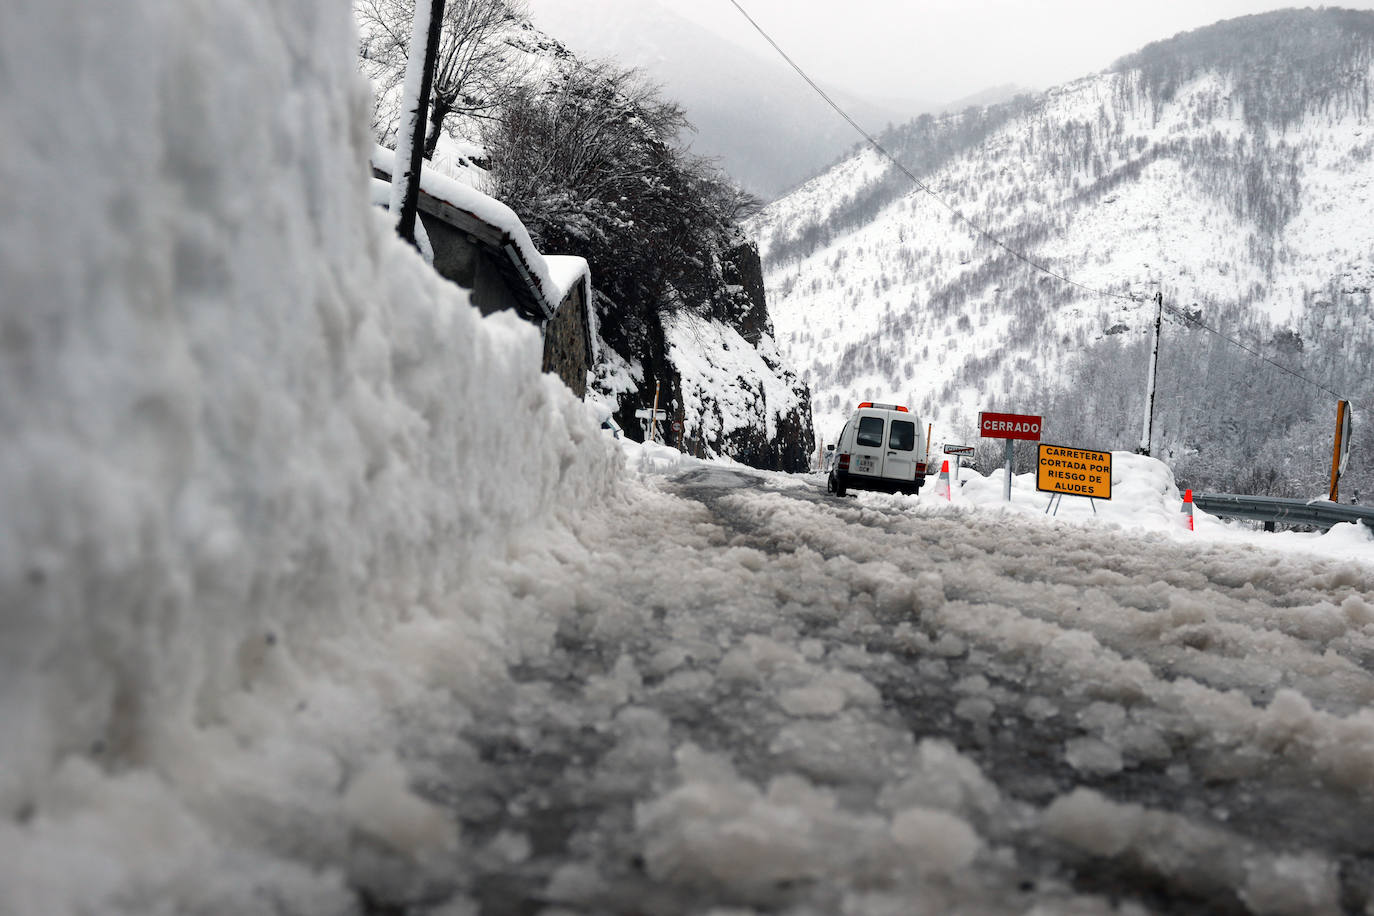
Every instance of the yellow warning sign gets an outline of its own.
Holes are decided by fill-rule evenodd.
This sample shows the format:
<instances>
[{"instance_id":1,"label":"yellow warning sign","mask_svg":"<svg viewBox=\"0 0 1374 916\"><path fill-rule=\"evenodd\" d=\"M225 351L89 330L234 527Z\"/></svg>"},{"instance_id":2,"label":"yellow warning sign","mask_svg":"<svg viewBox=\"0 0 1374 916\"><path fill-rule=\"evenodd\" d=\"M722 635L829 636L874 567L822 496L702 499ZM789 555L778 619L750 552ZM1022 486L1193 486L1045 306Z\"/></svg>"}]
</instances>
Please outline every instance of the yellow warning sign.
<instances>
[{"instance_id":1,"label":"yellow warning sign","mask_svg":"<svg viewBox=\"0 0 1374 916\"><path fill-rule=\"evenodd\" d=\"M1100 499L1111 500L1112 470L1110 452L1079 449L1042 443L1039 447L1037 465L1037 489L1041 491Z\"/></svg>"}]
</instances>

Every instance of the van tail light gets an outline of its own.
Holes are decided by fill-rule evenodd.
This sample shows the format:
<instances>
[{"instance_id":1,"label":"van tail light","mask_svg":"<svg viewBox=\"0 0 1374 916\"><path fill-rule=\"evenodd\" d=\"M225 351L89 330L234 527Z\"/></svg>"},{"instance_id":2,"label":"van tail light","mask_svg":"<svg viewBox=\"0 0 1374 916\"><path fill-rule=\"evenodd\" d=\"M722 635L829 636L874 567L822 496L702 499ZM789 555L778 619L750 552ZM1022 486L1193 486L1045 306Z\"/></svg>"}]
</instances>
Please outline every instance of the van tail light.
<instances>
[{"instance_id":1,"label":"van tail light","mask_svg":"<svg viewBox=\"0 0 1374 916\"><path fill-rule=\"evenodd\" d=\"M915 472L917 476L925 475L927 470L927 465L924 463L918 462L915 467Z\"/></svg>"},{"instance_id":2,"label":"van tail light","mask_svg":"<svg viewBox=\"0 0 1374 916\"><path fill-rule=\"evenodd\" d=\"M850 453L841 453L838 458L838 469L847 471L849 469L850 459Z\"/></svg>"}]
</instances>

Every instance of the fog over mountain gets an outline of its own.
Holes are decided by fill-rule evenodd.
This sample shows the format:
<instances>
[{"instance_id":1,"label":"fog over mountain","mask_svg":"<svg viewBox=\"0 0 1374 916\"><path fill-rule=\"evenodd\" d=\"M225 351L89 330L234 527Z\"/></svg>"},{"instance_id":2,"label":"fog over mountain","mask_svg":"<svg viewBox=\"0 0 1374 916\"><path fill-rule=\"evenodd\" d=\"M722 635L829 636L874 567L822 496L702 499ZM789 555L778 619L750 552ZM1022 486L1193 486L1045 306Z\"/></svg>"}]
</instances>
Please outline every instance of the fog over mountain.
<instances>
[{"instance_id":1,"label":"fog over mountain","mask_svg":"<svg viewBox=\"0 0 1374 916\"><path fill-rule=\"evenodd\" d=\"M610 57L639 68L663 87L665 94L680 101L698 132L691 140L693 151L719 160L721 167L745 188L769 200L791 189L833 162L853 146L857 138L854 130L830 109L780 58L764 58L683 18L655 0L587 0L578 3L532 0L530 7L535 23L583 56ZM836 87L825 88L863 126L872 131L942 107L943 100L903 99L897 91L880 103L868 102Z\"/></svg>"}]
</instances>

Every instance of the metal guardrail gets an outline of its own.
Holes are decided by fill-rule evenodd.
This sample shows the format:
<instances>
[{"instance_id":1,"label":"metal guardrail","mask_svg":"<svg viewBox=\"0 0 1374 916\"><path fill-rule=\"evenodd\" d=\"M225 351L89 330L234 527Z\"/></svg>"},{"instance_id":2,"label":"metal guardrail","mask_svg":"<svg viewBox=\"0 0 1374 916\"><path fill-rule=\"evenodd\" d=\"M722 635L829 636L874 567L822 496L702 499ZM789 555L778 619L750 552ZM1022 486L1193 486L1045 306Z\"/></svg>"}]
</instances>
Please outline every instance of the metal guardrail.
<instances>
[{"instance_id":1,"label":"metal guardrail","mask_svg":"<svg viewBox=\"0 0 1374 916\"><path fill-rule=\"evenodd\" d=\"M1326 499L1306 500L1232 494L1194 494L1193 501L1197 509L1219 516L1297 525L1306 525L1328 529L1336 524L1348 522L1361 522L1374 529L1374 507L1334 503Z\"/></svg>"}]
</instances>

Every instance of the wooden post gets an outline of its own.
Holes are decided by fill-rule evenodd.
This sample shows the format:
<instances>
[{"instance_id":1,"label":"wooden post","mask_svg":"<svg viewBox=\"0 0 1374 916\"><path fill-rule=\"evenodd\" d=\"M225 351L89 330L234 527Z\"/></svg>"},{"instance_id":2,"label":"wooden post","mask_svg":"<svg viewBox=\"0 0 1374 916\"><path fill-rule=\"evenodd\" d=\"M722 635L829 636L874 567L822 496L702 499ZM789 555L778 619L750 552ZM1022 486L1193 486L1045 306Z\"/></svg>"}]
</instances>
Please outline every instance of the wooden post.
<instances>
[{"instance_id":1,"label":"wooden post","mask_svg":"<svg viewBox=\"0 0 1374 916\"><path fill-rule=\"evenodd\" d=\"M1341 399L1338 403L1336 431L1334 441L1329 497L1332 502L1338 502L1339 493L1338 489L1340 475L1343 470L1344 459L1348 453L1349 445L1347 440L1350 425L1349 402Z\"/></svg>"},{"instance_id":2,"label":"wooden post","mask_svg":"<svg viewBox=\"0 0 1374 916\"><path fill-rule=\"evenodd\" d=\"M656 427L659 396L659 389L660 383L656 381L654 402L651 412L651 425L650 440L656 443Z\"/></svg>"},{"instance_id":3,"label":"wooden post","mask_svg":"<svg viewBox=\"0 0 1374 916\"><path fill-rule=\"evenodd\" d=\"M933 428L933 423L928 423L926 451L928 457L931 440Z\"/></svg>"}]
</instances>

